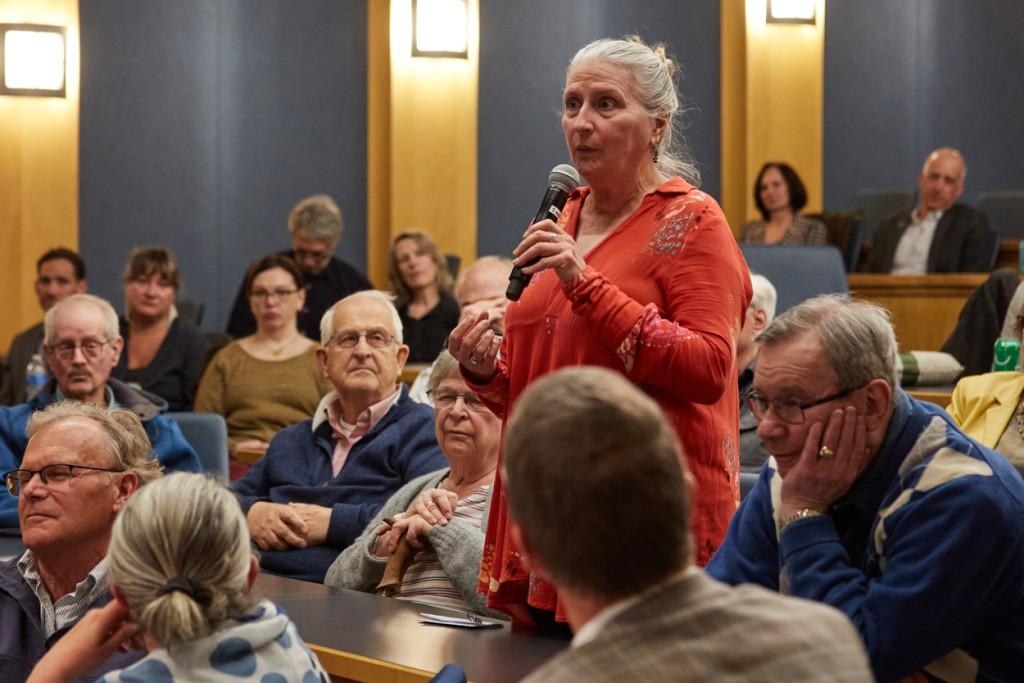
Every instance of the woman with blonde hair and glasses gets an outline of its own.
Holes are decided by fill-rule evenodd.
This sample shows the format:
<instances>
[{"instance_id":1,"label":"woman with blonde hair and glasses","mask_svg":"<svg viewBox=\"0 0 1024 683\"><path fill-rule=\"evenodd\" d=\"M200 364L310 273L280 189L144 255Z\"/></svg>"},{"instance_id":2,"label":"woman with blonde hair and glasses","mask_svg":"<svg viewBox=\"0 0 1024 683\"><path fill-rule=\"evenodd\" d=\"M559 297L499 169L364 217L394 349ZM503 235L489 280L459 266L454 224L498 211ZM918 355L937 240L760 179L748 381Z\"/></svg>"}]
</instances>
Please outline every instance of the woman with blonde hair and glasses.
<instances>
[{"instance_id":1,"label":"woman with blonde hair and glasses","mask_svg":"<svg viewBox=\"0 0 1024 683\"><path fill-rule=\"evenodd\" d=\"M388 274L391 287L396 296L395 304L402 322L405 342L410 348L409 363L431 363L444 347L448 335L458 322L460 313L458 304L452 292L452 280L443 255L431 237L421 230L410 230L395 236L390 253Z\"/></svg>"},{"instance_id":2,"label":"woman with blonde hair and glasses","mask_svg":"<svg viewBox=\"0 0 1024 683\"><path fill-rule=\"evenodd\" d=\"M253 313L257 321L257 331L230 344L217 353L205 371L196 396L195 411L219 413L226 419L229 435L231 480L239 478L253 462L262 457L276 432L313 416L321 398L331 388L318 370L315 355L316 343L304 336L297 326L297 317L305 302L304 280L301 270L289 256L271 255L256 261L247 272L245 286Z\"/></svg>"},{"instance_id":3,"label":"woman with blonde hair and glasses","mask_svg":"<svg viewBox=\"0 0 1024 683\"><path fill-rule=\"evenodd\" d=\"M102 681L220 681L236 677L248 680L320 682L329 680L315 656L306 648L293 623L273 602L258 599L253 588L259 573L259 562L250 545L246 520L232 491L205 475L177 473L140 488L125 505L115 521L106 560L114 599L103 608L92 610L41 659L28 680L34 683L66 682L93 670L129 641L139 644L149 653L143 659L123 669L106 673Z\"/></svg>"}]
</instances>

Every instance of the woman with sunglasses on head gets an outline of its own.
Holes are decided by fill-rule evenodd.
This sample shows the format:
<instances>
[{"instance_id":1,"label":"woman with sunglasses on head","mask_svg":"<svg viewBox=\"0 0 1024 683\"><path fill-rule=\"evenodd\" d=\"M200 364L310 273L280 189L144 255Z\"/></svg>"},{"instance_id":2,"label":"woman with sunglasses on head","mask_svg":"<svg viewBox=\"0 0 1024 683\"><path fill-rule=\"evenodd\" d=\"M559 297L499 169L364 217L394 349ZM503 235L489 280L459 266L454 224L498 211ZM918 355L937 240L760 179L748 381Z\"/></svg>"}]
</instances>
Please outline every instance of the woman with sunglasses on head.
<instances>
[{"instance_id":1,"label":"woman with sunglasses on head","mask_svg":"<svg viewBox=\"0 0 1024 683\"><path fill-rule=\"evenodd\" d=\"M316 344L300 332L297 326L297 317L305 302L304 281L301 270L290 257L272 254L257 261L247 271L245 286L257 325L257 331L230 344L216 354L205 371L196 396L195 407L196 412L213 412L223 415L227 423L229 437L231 479L237 479L263 454L276 432L313 416L321 397L331 389L317 369L315 354Z\"/></svg>"}]
</instances>

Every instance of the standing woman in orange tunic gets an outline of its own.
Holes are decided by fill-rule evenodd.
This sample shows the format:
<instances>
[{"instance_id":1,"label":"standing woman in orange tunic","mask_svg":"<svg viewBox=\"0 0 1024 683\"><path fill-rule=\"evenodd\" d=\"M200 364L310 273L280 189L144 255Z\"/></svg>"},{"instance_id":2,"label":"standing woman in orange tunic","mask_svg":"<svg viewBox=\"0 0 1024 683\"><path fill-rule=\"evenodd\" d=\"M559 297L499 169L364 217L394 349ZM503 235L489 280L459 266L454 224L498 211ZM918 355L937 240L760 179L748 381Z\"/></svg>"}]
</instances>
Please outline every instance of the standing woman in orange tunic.
<instances>
[{"instance_id":1,"label":"standing woman in orange tunic","mask_svg":"<svg viewBox=\"0 0 1024 683\"><path fill-rule=\"evenodd\" d=\"M531 225L513 254L532 280L519 301L509 306L504 339L497 338L483 318L463 320L450 335L449 350L460 362L464 376L498 416L506 417L519 394L536 378L567 365L598 365L619 371L653 396L674 424L696 484L694 523L697 563L704 566L721 541L738 502L738 389L735 366L735 340L752 293L748 270L717 202L695 186L699 175L680 144L673 144L673 124L679 105L673 78L675 67L661 46L649 47L638 39L596 41L579 50L568 67L563 98L562 126L571 159L587 184L572 193L557 223L547 220ZM500 474L494 486L481 569L481 590L489 594L489 603L523 625L565 621L553 586L524 567L507 534L507 510ZM617 563L642 561L642 554L624 553L622 544L636 539L609 539L609 572Z\"/></svg>"}]
</instances>

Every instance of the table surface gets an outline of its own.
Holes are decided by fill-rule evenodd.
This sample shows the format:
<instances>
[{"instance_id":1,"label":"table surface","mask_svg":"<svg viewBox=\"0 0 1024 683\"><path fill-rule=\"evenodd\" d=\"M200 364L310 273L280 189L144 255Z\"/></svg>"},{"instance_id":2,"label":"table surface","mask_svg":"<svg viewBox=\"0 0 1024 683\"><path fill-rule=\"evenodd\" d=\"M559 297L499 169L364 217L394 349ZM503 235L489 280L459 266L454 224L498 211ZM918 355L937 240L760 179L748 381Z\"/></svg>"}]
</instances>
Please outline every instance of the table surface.
<instances>
[{"instance_id":1,"label":"table surface","mask_svg":"<svg viewBox=\"0 0 1024 683\"><path fill-rule=\"evenodd\" d=\"M567 641L545 637L511 632L509 628L472 630L419 624L419 612L454 614L449 610L263 574L256 583L263 595L284 608L327 671L333 675L359 681L427 681L447 663L455 663L465 670L470 680L479 683L517 681L567 646Z\"/></svg>"}]
</instances>

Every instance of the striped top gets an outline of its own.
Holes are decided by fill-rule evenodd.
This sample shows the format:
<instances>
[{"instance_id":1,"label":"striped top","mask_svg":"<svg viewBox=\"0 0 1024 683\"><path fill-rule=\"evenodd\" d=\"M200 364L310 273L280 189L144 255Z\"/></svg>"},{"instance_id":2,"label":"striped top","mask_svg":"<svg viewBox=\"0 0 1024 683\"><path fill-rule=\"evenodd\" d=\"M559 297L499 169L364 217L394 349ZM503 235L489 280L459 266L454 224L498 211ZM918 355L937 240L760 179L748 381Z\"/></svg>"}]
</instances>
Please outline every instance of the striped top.
<instances>
[{"instance_id":1,"label":"striped top","mask_svg":"<svg viewBox=\"0 0 1024 683\"><path fill-rule=\"evenodd\" d=\"M429 547L418 552L404 575L399 593L395 597L462 611L473 611L472 607L465 602L445 571L435 551ZM479 529L491 484L487 484L478 488L457 502L454 517Z\"/></svg>"},{"instance_id":2,"label":"striped top","mask_svg":"<svg viewBox=\"0 0 1024 683\"><path fill-rule=\"evenodd\" d=\"M17 563L17 567L26 583L38 598L40 610L40 621L44 635L48 638L57 632L75 623L90 607L99 596L108 589L106 565L106 558L102 559L76 586L75 590L53 601L43 582L36 565L36 560L31 550L26 550Z\"/></svg>"},{"instance_id":3,"label":"striped top","mask_svg":"<svg viewBox=\"0 0 1024 683\"><path fill-rule=\"evenodd\" d=\"M792 222L780 240L773 244L784 245L796 245L825 246L829 245L827 228L823 222L818 219L796 214ZM739 243L750 243L761 244L765 243L766 221L757 221L743 224Z\"/></svg>"}]
</instances>

